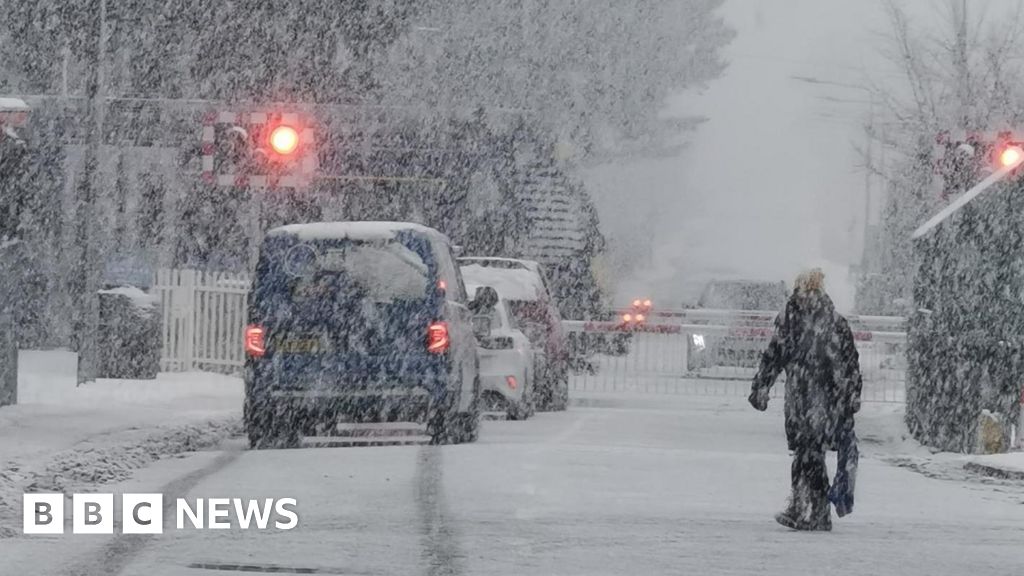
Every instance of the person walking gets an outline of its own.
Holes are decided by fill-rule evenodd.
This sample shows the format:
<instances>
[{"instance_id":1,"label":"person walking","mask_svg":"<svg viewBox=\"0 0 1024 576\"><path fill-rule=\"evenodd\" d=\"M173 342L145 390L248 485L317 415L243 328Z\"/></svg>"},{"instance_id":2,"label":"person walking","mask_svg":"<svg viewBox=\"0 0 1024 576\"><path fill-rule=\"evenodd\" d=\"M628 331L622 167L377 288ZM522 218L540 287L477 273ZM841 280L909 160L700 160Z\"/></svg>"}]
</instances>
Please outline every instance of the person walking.
<instances>
[{"instance_id":1,"label":"person walking","mask_svg":"<svg viewBox=\"0 0 1024 576\"><path fill-rule=\"evenodd\" d=\"M781 372L786 371L784 414L788 447L793 453L791 472L791 494L787 508L775 516L778 523L795 530L832 530L830 500L836 504L837 513L842 516L852 511L854 479L857 461L854 415L860 409L861 379L858 354L852 332L846 319L838 313L824 288L824 274L819 268L800 274L785 308L776 319L774 333L754 378L749 401L756 410L767 410L771 389ZM825 450L839 450L839 468L836 485L830 488L825 459Z\"/></svg>"}]
</instances>

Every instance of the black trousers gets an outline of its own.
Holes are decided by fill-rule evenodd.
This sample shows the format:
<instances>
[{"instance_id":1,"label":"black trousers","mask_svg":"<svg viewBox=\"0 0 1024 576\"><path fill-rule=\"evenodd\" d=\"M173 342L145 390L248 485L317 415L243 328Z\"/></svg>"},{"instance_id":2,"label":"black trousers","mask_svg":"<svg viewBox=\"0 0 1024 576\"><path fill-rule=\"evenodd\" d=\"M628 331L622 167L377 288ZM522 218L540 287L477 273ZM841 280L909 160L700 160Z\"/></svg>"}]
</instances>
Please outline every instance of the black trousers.
<instances>
[{"instance_id":1,"label":"black trousers","mask_svg":"<svg viewBox=\"0 0 1024 576\"><path fill-rule=\"evenodd\" d=\"M820 512L823 507L827 509L828 505L828 499L829 481L824 446L820 443L797 443L794 453L791 471L791 480L795 507L802 503L811 507L810 513Z\"/></svg>"}]
</instances>

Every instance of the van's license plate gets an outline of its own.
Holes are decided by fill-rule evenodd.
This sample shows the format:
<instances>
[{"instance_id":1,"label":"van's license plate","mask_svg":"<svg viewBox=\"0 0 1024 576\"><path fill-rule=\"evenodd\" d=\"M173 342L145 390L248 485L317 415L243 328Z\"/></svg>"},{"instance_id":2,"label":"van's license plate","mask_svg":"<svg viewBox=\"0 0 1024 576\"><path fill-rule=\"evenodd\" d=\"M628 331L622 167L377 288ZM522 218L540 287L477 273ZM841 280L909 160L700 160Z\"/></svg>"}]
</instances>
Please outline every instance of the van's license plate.
<instances>
[{"instance_id":1,"label":"van's license plate","mask_svg":"<svg viewBox=\"0 0 1024 576\"><path fill-rule=\"evenodd\" d=\"M301 354L307 354L316 353L322 351L321 339L311 338L301 338L299 339L285 339L279 344L278 348L282 353Z\"/></svg>"}]
</instances>

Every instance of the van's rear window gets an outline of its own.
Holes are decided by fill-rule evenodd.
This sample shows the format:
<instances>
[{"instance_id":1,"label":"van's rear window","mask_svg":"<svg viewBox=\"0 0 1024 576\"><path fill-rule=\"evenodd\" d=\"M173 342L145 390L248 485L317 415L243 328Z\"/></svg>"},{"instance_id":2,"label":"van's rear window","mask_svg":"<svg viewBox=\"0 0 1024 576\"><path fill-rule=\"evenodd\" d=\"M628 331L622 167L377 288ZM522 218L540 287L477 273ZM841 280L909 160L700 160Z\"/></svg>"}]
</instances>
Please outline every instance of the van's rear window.
<instances>
[{"instance_id":1,"label":"van's rear window","mask_svg":"<svg viewBox=\"0 0 1024 576\"><path fill-rule=\"evenodd\" d=\"M320 249L316 265L317 273L300 279L294 287L296 296L323 296L319 292L324 280L332 276L343 276L347 284L352 285L369 300L381 302L422 299L426 296L429 283L429 269L422 257L397 241L362 243L355 242L338 247Z\"/></svg>"}]
</instances>

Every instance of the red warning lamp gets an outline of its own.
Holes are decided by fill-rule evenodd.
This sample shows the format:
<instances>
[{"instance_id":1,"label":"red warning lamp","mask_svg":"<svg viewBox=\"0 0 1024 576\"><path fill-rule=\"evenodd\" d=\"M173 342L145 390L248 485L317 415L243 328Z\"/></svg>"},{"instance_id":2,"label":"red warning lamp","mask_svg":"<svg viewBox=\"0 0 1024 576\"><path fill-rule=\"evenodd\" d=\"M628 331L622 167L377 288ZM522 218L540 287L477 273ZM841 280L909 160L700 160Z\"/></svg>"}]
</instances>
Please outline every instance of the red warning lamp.
<instances>
[{"instance_id":1,"label":"red warning lamp","mask_svg":"<svg viewBox=\"0 0 1024 576\"><path fill-rule=\"evenodd\" d=\"M1002 150L999 155L999 164L1004 168L1014 167L1020 164L1024 159L1024 150L1019 146L1013 145L1009 145Z\"/></svg>"},{"instance_id":2,"label":"red warning lamp","mask_svg":"<svg viewBox=\"0 0 1024 576\"><path fill-rule=\"evenodd\" d=\"M652 308L652 304L653 304L651 299L641 299L637 298L632 303L632 311L636 313L649 313Z\"/></svg>"},{"instance_id":3,"label":"red warning lamp","mask_svg":"<svg viewBox=\"0 0 1024 576\"><path fill-rule=\"evenodd\" d=\"M281 125L272 130L269 141L271 147L278 155L287 156L292 154L297 150L299 142L299 135L295 128L287 125Z\"/></svg>"}]
</instances>

